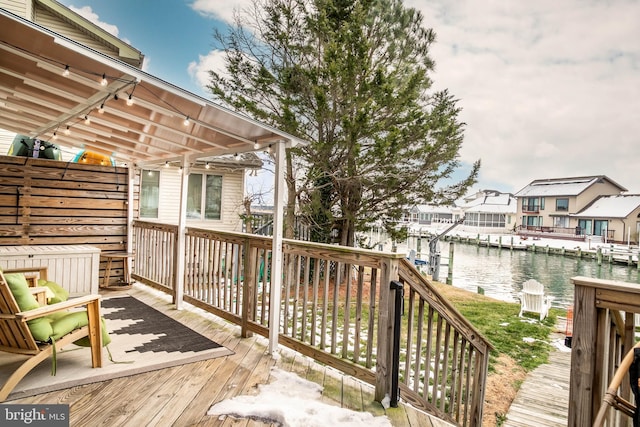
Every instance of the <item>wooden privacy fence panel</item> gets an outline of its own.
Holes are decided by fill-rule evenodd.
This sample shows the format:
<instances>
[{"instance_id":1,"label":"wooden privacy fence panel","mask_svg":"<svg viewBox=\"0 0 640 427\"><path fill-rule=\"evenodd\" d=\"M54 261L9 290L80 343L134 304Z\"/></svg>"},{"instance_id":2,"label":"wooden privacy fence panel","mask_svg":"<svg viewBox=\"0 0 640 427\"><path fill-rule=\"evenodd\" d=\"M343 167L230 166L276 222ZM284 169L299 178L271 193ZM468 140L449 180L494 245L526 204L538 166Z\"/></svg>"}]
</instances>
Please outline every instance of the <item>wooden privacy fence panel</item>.
<instances>
[{"instance_id":1,"label":"wooden privacy fence panel","mask_svg":"<svg viewBox=\"0 0 640 427\"><path fill-rule=\"evenodd\" d=\"M103 251L125 251L127 247L127 230L128 169L119 167L86 165L42 159L6 156L0 156L0 245L92 245ZM112 278L115 282L123 277L123 265L121 261L112 267ZM101 262L100 273L102 278L106 262Z\"/></svg>"},{"instance_id":2,"label":"wooden privacy fence panel","mask_svg":"<svg viewBox=\"0 0 640 427\"><path fill-rule=\"evenodd\" d=\"M481 426L490 345L437 291L401 254L393 254L285 239L283 243L283 271L281 289L279 343L332 367L376 386L376 400L381 401L391 390L393 315L390 281L400 279L406 289L404 321L401 326L400 385L401 397L416 406L460 426ZM249 234L186 228L185 244L184 300L241 326L243 336L253 332L268 336L270 315L272 239ZM151 269L141 265L134 278L158 286L158 267L175 264L170 258L173 253L164 242L177 238L171 226L135 221L135 246L139 263L151 263ZM165 281L160 288L173 293ZM153 237L153 232L161 232L162 238Z\"/></svg>"}]
</instances>

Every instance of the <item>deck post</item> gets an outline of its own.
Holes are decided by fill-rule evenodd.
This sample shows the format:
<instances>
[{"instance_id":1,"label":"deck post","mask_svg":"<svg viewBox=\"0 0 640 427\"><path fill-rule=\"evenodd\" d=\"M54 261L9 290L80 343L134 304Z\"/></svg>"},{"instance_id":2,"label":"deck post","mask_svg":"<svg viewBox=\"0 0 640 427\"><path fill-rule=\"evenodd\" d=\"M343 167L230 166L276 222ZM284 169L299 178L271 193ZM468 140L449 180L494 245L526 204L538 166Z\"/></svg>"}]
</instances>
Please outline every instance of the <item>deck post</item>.
<instances>
[{"instance_id":1,"label":"deck post","mask_svg":"<svg viewBox=\"0 0 640 427\"><path fill-rule=\"evenodd\" d=\"M243 280L242 285L243 289L241 302L242 306L241 338L246 338L252 335L248 328L249 321L254 320L252 317L254 312L254 302L257 286L256 264L257 260L255 248L251 246L251 239L246 237L243 247Z\"/></svg>"},{"instance_id":2,"label":"deck post","mask_svg":"<svg viewBox=\"0 0 640 427\"><path fill-rule=\"evenodd\" d=\"M591 425L593 418L593 409L592 405L594 393L598 394L600 390L594 390L594 383L596 364L596 346L603 344L597 342L596 289L592 287L576 285L574 295L574 322L572 342L570 385L568 420L568 427L581 427Z\"/></svg>"},{"instance_id":3,"label":"deck post","mask_svg":"<svg viewBox=\"0 0 640 427\"><path fill-rule=\"evenodd\" d=\"M175 249L175 255L174 257L176 265L173 287L173 302L178 310L182 309L184 289L185 259L186 219L186 214L188 187L189 164L184 156L181 162L181 181L180 204L177 237L177 243Z\"/></svg>"},{"instance_id":4,"label":"deck post","mask_svg":"<svg viewBox=\"0 0 640 427\"><path fill-rule=\"evenodd\" d=\"M391 298L391 282L399 279L399 263L398 259L390 258L383 258L382 261L380 283L380 308L378 320L378 331L376 369L375 400L380 402L391 392L392 359L392 349L394 327L393 322L393 318L394 302Z\"/></svg>"},{"instance_id":5,"label":"deck post","mask_svg":"<svg viewBox=\"0 0 640 427\"><path fill-rule=\"evenodd\" d=\"M284 210L285 188L285 141L279 141L275 146L275 185L273 227L272 256L269 317L269 352L273 354L277 350L280 327L281 292L283 268L283 248Z\"/></svg>"}]
</instances>

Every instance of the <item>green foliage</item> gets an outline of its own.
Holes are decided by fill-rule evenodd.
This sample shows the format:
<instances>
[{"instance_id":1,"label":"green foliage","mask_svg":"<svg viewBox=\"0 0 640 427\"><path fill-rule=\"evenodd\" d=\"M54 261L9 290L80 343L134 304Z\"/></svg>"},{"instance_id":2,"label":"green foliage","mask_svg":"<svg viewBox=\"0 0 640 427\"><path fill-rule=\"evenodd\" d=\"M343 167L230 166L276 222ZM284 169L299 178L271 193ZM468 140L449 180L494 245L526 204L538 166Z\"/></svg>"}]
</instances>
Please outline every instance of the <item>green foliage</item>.
<instances>
[{"instance_id":1,"label":"green foliage","mask_svg":"<svg viewBox=\"0 0 640 427\"><path fill-rule=\"evenodd\" d=\"M515 360L529 372L543 363L547 363L550 346L548 342L551 331L556 319L556 315L554 311L541 323L534 317L518 318L519 305L511 303L467 300L454 302L455 306L489 341L494 347L492 358L499 354L507 354Z\"/></svg>"},{"instance_id":2,"label":"green foliage","mask_svg":"<svg viewBox=\"0 0 640 427\"><path fill-rule=\"evenodd\" d=\"M428 52L436 36L433 30L425 27L423 15L415 9L405 7L401 0L258 0L251 11L239 16L235 25L224 33L218 32L216 37L226 55L226 75L212 72L210 89L217 100L308 141L308 145L297 148L290 159L302 172L296 190L300 210L311 227L314 238L322 242L336 241L351 247L356 232L365 230L375 223L383 223L391 233L405 209L414 205L435 201L440 203L459 198L476 179L480 162L475 163L466 179L448 186L443 184L459 166L458 155L463 139L464 123L460 122L458 100L446 90L439 92L432 91L432 81L429 75L435 65Z\"/></svg>"}]
</instances>

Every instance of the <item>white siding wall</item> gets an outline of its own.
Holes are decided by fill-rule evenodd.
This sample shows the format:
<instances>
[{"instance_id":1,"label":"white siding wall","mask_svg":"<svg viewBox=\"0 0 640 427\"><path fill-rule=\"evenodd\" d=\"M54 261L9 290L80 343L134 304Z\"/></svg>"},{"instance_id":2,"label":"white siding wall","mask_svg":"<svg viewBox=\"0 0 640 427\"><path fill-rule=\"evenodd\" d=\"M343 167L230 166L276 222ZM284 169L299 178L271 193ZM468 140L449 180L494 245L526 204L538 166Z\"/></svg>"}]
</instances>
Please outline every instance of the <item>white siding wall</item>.
<instances>
[{"instance_id":1,"label":"white siding wall","mask_svg":"<svg viewBox=\"0 0 640 427\"><path fill-rule=\"evenodd\" d=\"M71 26L53 14L41 7L36 7L35 11L34 22L47 28L53 31L63 35L95 50L113 57L117 58L119 53L116 49L110 49L87 34Z\"/></svg>"},{"instance_id":2,"label":"white siding wall","mask_svg":"<svg viewBox=\"0 0 640 427\"><path fill-rule=\"evenodd\" d=\"M222 197L221 220L188 220L187 225L195 227L208 228L225 231L242 231L242 223L239 216L243 210L242 203L244 195L244 170L228 171L222 171L213 169L192 170L192 173L198 173L222 176ZM176 168L161 168L159 184L160 188L158 222L174 224L178 223L180 196L180 187L181 177Z\"/></svg>"},{"instance_id":3,"label":"white siding wall","mask_svg":"<svg viewBox=\"0 0 640 427\"><path fill-rule=\"evenodd\" d=\"M31 21L32 0L0 0L0 7L5 9L12 13L27 19Z\"/></svg>"}]
</instances>

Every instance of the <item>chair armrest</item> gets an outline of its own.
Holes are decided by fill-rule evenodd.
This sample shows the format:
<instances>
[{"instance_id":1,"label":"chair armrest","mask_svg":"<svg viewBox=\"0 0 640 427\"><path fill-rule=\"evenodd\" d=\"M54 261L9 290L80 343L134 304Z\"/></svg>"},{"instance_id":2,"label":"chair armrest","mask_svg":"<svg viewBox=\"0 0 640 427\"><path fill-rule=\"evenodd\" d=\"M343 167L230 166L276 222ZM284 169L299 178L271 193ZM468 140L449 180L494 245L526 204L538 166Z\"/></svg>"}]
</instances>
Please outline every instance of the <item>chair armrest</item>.
<instances>
[{"instance_id":1,"label":"chair armrest","mask_svg":"<svg viewBox=\"0 0 640 427\"><path fill-rule=\"evenodd\" d=\"M36 309L17 313L15 316L21 320L26 321L45 316L49 314L72 308L78 307L95 303L99 304L99 302L102 297L99 295L87 295L56 303L40 307Z\"/></svg>"},{"instance_id":2,"label":"chair armrest","mask_svg":"<svg viewBox=\"0 0 640 427\"><path fill-rule=\"evenodd\" d=\"M38 273L38 276L40 279L47 280L47 274L48 266L41 266L39 267L25 267L8 269L4 269L2 273Z\"/></svg>"}]
</instances>

